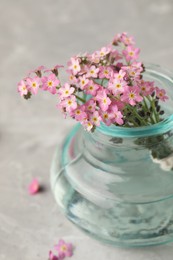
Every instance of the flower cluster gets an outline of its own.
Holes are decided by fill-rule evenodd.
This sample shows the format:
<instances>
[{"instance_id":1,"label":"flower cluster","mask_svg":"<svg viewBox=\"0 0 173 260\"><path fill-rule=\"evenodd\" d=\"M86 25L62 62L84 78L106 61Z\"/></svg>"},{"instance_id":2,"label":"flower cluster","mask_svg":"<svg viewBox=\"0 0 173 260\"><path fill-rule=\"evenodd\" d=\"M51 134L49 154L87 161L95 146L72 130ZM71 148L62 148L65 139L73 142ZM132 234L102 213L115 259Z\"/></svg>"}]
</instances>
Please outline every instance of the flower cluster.
<instances>
[{"instance_id":1,"label":"flower cluster","mask_svg":"<svg viewBox=\"0 0 173 260\"><path fill-rule=\"evenodd\" d=\"M58 253L58 255L56 255L51 251L49 251L49 260L62 260L66 257L71 257L73 254L73 247L71 243L67 243L62 239L60 240L59 241L57 245L55 245L55 249Z\"/></svg>"},{"instance_id":2,"label":"flower cluster","mask_svg":"<svg viewBox=\"0 0 173 260\"><path fill-rule=\"evenodd\" d=\"M135 47L135 43L133 37L126 34L128 33L122 33L115 36L112 43L91 54L86 53L82 55L73 56L67 64L68 81L63 84L60 83L58 69L64 66L58 65L51 69L46 69L43 65L35 70L30 72L28 76L19 82L18 87L19 94L27 99L32 95L36 95L39 89L47 91L54 95L58 95L59 101L57 107L66 115L68 115L81 123L87 131L93 131L102 122L108 126L112 124L127 127L134 127L154 124L162 120L161 117L164 113L159 103L168 99L164 89L157 87L154 82L146 81L143 78L143 73L145 69L144 65L138 61L140 49Z\"/></svg>"}]
</instances>

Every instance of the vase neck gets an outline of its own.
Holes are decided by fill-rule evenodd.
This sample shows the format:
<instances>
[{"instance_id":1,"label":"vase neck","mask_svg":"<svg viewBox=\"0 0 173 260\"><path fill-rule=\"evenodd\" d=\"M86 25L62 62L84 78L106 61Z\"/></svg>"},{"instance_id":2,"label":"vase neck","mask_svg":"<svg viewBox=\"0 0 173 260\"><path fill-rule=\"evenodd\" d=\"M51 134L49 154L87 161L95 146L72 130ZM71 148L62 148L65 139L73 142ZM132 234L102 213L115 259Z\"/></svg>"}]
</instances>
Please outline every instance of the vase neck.
<instances>
[{"instance_id":1,"label":"vase neck","mask_svg":"<svg viewBox=\"0 0 173 260\"><path fill-rule=\"evenodd\" d=\"M173 149L168 144L173 142L173 131L168 131L163 134L156 134L151 136L133 137L123 137L111 135L107 135L103 133L98 130L93 133L89 133L85 131L83 133L83 150L86 157L91 161L95 161L96 166L99 167L105 163L109 162L109 164L116 165L120 162L130 161L135 159L135 160L140 162L143 158L149 157L161 159L166 157L173 153Z\"/></svg>"}]
</instances>

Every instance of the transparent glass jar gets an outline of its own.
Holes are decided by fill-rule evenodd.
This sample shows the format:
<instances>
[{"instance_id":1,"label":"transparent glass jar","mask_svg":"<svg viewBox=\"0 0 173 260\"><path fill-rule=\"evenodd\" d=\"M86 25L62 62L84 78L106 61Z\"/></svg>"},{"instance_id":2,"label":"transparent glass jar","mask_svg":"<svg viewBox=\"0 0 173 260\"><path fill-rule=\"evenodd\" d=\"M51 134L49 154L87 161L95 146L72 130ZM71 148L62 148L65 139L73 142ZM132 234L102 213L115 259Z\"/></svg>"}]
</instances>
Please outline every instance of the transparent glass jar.
<instances>
[{"instance_id":1,"label":"transparent glass jar","mask_svg":"<svg viewBox=\"0 0 173 260\"><path fill-rule=\"evenodd\" d=\"M166 112L166 119L156 125L134 128L127 128L112 126L108 127L103 124L93 133L87 133L79 124L74 128L66 139L60 154L59 146L52 163L51 172L51 183L53 192L57 202L69 220L75 224L81 229L93 237L99 240L116 246L135 247L161 244L173 241L173 79L171 73L162 69L159 66L149 65L144 74L145 80L155 81L156 85L166 89L169 96L169 101L163 104Z\"/></svg>"}]
</instances>

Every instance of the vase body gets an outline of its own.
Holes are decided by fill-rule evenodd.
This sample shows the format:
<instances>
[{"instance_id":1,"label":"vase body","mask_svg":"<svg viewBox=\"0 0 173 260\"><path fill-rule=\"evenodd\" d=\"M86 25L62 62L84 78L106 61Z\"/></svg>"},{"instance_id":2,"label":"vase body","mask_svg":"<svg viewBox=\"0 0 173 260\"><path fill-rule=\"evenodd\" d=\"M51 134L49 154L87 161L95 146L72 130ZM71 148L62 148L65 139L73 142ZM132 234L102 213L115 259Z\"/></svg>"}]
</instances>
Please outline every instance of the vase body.
<instances>
[{"instance_id":1,"label":"vase body","mask_svg":"<svg viewBox=\"0 0 173 260\"><path fill-rule=\"evenodd\" d=\"M58 149L53 160L51 170L51 183L53 192L57 202L69 220L75 224L81 229L93 237L102 241L116 246L135 247L161 244L173 241L173 115L173 100L170 88L171 85L173 90L173 82L169 73L164 72L158 67L150 66L145 75L147 79L157 81L158 85L166 87L170 96L169 102L165 107L167 119L155 125L130 129L121 127L107 127L103 124L93 133L85 132L82 127L78 125L74 128L66 139L62 148L61 153Z\"/></svg>"}]
</instances>

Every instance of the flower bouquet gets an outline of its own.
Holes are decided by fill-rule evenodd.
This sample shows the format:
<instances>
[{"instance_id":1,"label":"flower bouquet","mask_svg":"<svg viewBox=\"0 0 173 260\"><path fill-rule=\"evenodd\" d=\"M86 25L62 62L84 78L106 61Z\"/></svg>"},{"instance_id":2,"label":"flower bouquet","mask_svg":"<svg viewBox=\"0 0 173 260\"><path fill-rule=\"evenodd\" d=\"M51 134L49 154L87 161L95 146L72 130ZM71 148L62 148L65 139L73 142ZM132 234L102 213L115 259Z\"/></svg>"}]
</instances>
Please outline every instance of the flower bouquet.
<instances>
[{"instance_id":1,"label":"flower bouquet","mask_svg":"<svg viewBox=\"0 0 173 260\"><path fill-rule=\"evenodd\" d=\"M68 80L62 85L59 74L59 70L63 69L63 65L56 65L53 69L48 69L42 66L31 72L18 83L18 91L25 99L29 99L32 95L36 95L39 90L47 91L58 98L57 108L61 110L65 117L70 116L79 123L67 138L64 144L60 158L55 156L52 166L52 186L57 201L69 219L83 230L96 238L115 245L132 246L139 246L163 243L173 240L173 212L172 199L173 189L171 184L173 180L172 172L173 168L173 115L172 91L173 81L168 73L156 66L146 66L138 60L140 49L135 47L134 39L126 33L122 33L115 36L112 43L91 54L87 53L73 56L67 64L67 70ZM57 166L59 160L61 165Z\"/></svg>"},{"instance_id":2,"label":"flower bouquet","mask_svg":"<svg viewBox=\"0 0 173 260\"><path fill-rule=\"evenodd\" d=\"M122 33L115 36L113 43L91 54L85 54L72 57L68 63L67 73L69 74L69 80L64 84L61 83L59 77L59 69L64 67L61 65L57 65L52 69L47 69L42 65L35 70L30 72L28 76L19 82L18 89L20 95L27 99L34 95L36 95L39 89L49 92L54 95L57 95L60 101L57 106L64 114L69 116L80 122L87 131L94 131L102 122L108 126L112 124L116 125L120 125L124 127L134 127L150 125L161 122L164 111L161 107L160 102L165 102L168 98L165 89L158 88L153 81L145 81L143 78L143 73L145 70L144 64L138 61L140 49L134 47L134 42L133 37L128 37L126 33ZM117 47L115 50L113 46Z\"/></svg>"}]
</instances>

